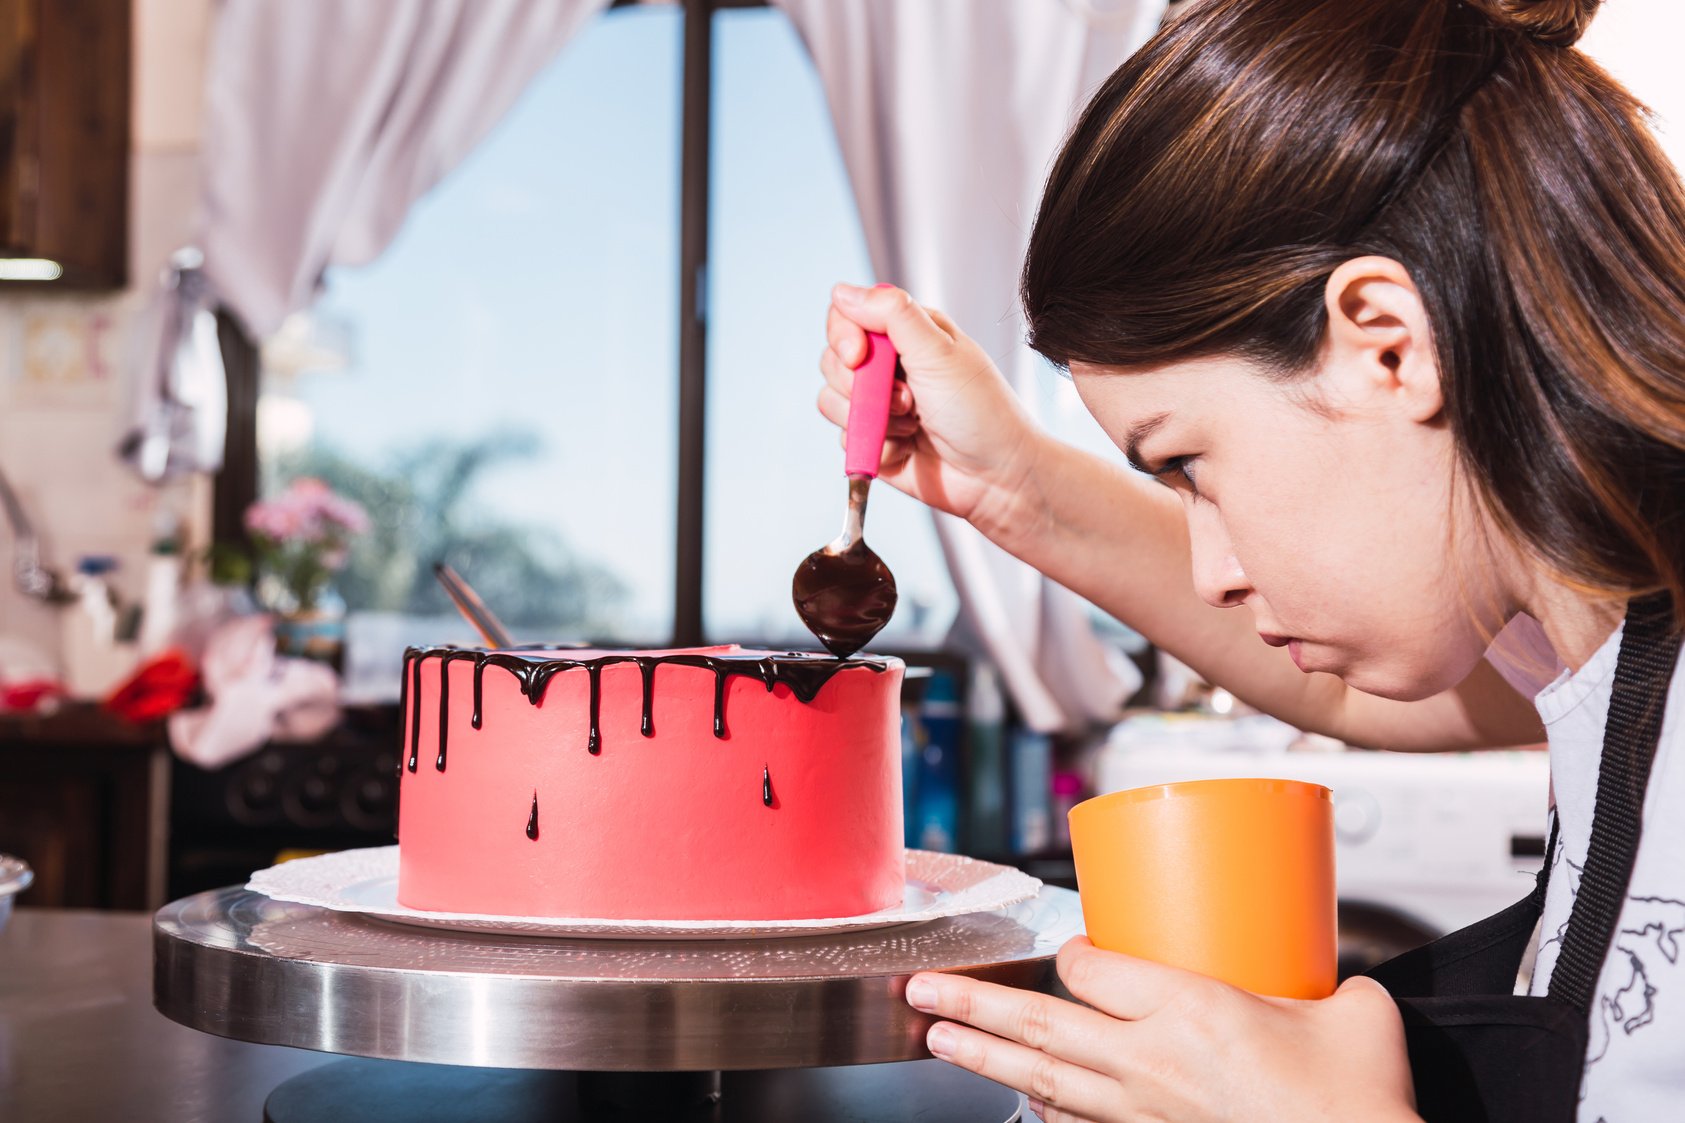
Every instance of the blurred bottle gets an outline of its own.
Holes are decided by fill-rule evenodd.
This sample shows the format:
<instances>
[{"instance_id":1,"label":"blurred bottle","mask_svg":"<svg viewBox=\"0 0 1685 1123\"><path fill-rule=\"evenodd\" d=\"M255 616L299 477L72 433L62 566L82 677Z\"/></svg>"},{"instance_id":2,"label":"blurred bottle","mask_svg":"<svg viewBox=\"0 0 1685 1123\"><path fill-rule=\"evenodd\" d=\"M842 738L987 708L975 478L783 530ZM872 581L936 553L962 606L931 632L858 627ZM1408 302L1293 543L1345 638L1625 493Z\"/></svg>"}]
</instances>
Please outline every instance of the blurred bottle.
<instances>
[{"instance_id":1,"label":"blurred bottle","mask_svg":"<svg viewBox=\"0 0 1685 1123\"><path fill-rule=\"evenodd\" d=\"M142 604L142 612L137 640L141 656L152 656L171 644L178 625L182 577L182 552L180 521L172 510L161 509L154 523L153 538L148 557Z\"/></svg>"},{"instance_id":2,"label":"blurred bottle","mask_svg":"<svg viewBox=\"0 0 1685 1123\"><path fill-rule=\"evenodd\" d=\"M904 699L901 716L901 755L904 846L916 848L918 843L917 799L919 768L924 732L918 720L916 704Z\"/></svg>"},{"instance_id":3,"label":"blurred bottle","mask_svg":"<svg viewBox=\"0 0 1685 1123\"><path fill-rule=\"evenodd\" d=\"M967 722L969 762L969 806L967 852L978 855L1003 855L1010 849L1006 803L1007 779L1003 748L1005 709L998 676L993 667L984 662L973 666L965 707Z\"/></svg>"},{"instance_id":4,"label":"blurred bottle","mask_svg":"<svg viewBox=\"0 0 1685 1123\"><path fill-rule=\"evenodd\" d=\"M1051 800L1052 748L1049 736L1027 729L1017 729L1010 739L1011 773L1011 823L1013 850L1019 854L1031 854L1047 850L1052 843L1050 804Z\"/></svg>"},{"instance_id":5,"label":"blurred bottle","mask_svg":"<svg viewBox=\"0 0 1685 1123\"><path fill-rule=\"evenodd\" d=\"M1052 804L1050 825L1053 845L1061 849L1068 848L1071 844L1068 816L1071 809L1083 799L1085 786L1081 775L1073 771L1063 770L1053 773L1051 782Z\"/></svg>"},{"instance_id":6,"label":"blurred bottle","mask_svg":"<svg viewBox=\"0 0 1685 1123\"><path fill-rule=\"evenodd\" d=\"M917 721L924 734L919 760L914 820L917 825L917 846L922 849L951 852L957 849L958 821L958 770L963 721L955 677L948 671L936 670L931 675L917 709Z\"/></svg>"},{"instance_id":7,"label":"blurred bottle","mask_svg":"<svg viewBox=\"0 0 1685 1123\"><path fill-rule=\"evenodd\" d=\"M116 558L104 555L87 555L78 559L71 587L76 596L75 602L64 609L60 618L63 678L67 694L74 699L96 699L104 697L128 668L130 660L125 652L120 652L117 641L117 607L106 576L117 568Z\"/></svg>"}]
</instances>

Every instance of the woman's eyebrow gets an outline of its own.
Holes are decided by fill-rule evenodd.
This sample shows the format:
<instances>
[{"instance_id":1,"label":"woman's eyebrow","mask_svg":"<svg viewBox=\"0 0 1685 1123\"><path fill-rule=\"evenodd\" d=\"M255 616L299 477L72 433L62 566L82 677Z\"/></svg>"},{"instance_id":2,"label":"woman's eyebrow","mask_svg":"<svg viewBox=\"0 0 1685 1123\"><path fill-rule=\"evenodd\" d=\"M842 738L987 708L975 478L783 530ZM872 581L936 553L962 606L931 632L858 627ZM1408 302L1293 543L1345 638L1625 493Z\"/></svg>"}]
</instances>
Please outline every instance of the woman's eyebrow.
<instances>
[{"instance_id":1,"label":"woman's eyebrow","mask_svg":"<svg viewBox=\"0 0 1685 1123\"><path fill-rule=\"evenodd\" d=\"M1150 469L1144 464L1139 455L1139 446L1169 419L1171 413L1167 411L1148 416L1129 427L1124 445L1125 456L1129 464L1138 471L1148 474L1152 474Z\"/></svg>"}]
</instances>

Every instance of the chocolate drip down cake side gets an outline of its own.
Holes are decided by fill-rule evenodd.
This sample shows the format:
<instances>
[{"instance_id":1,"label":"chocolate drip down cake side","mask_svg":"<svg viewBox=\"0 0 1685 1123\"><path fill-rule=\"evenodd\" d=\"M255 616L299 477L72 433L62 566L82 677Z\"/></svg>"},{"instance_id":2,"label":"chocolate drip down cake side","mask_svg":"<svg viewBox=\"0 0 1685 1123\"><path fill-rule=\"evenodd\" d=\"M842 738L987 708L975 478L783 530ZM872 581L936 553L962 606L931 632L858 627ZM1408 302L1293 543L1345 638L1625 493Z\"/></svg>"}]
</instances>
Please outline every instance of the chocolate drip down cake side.
<instances>
[{"instance_id":1,"label":"chocolate drip down cake side","mask_svg":"<svg viewBox=\"0 0 1685 1123\"><path fill-rule=\"evenodd\" d=\"M898 905L903 898L904 864L898 703L903 666L897 659L748 650L727 646L664 651L415 649L406 652L403 687L405 734L400 787L398 900L413 909L520 916L645 920L781 920L855 916Z\"/></svg>"}]
</instances>

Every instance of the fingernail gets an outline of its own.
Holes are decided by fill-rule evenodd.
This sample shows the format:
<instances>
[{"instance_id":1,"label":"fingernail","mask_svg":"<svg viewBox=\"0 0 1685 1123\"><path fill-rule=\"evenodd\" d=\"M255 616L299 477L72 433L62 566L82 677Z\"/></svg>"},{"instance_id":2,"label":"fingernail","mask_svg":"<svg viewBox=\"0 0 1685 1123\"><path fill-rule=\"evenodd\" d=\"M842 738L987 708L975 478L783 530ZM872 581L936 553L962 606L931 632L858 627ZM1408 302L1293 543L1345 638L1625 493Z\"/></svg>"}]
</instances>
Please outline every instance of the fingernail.
<instances>
[{"instance_id":1,"label":"fingernail","mask_svg":"<svg viewBox=\"0 0 1685 1123\"><path fill-rule=\"evenodd\" d=\"M833 289L833 297L838 303L853 306L859 305L864 298L865 290L849 284L836 284Z\"/></svg>"},{"instance_id":2,"label":"fingernail","mask_svg":"<svg viewBox=\"0 0 1685 1123\"><path fill-rule=\"evenodd\" d=\"M1032 1098L1028 1100L1027 1105L1030 1111L1040 1119L1045 1116L1046 1106L1043 1102Z\"/></svg>"},{"instance_id":3,"label":"fingernail","mask_svg":"<svg viewBox=\"0 0 1685 1123\"><path fill-rule=\"evenodd\" d=\"M939 1024L932 1027L927 1036L927 1046L932 1055L939 1059L947 1060L952 1056L955 1044L954 1034L951 1028L945 1024Z\"/></svg>"},{"instance_id":4,"label":"fingernail","mask_svg":"<svg viewBox=\"0 0 1685 1123\"><path fill-rule=\"evenodd\" d=\"M908 1003L916 1009L930 1013L937 1008L938 994L936 988L929 982L920 978L915 978L907 984L905 996Z\"/></svg>"}]
</instances>

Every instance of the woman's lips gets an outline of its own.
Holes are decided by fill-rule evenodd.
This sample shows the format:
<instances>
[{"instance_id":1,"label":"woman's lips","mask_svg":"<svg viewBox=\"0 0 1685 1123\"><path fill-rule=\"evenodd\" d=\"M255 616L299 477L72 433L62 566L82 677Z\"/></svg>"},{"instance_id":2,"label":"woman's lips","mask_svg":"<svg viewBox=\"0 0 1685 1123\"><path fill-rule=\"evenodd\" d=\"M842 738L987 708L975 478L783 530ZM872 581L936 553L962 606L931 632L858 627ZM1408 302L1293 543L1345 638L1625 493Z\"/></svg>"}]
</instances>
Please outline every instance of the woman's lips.
<instances>
[{"instance_id":1,"label":"woman's lips","mask_svg":"<svg viewBox=\"0 0 1685 1123\"><path fill-rule=\"evenodd\" d=\"M1266 633L1260 633L1261 639L1269 646L1278 648L1286 647L1294 663L1302 672L1305 668L1301 660L1301 641L1294 638Z\"/></svg>"}]
</instances>

